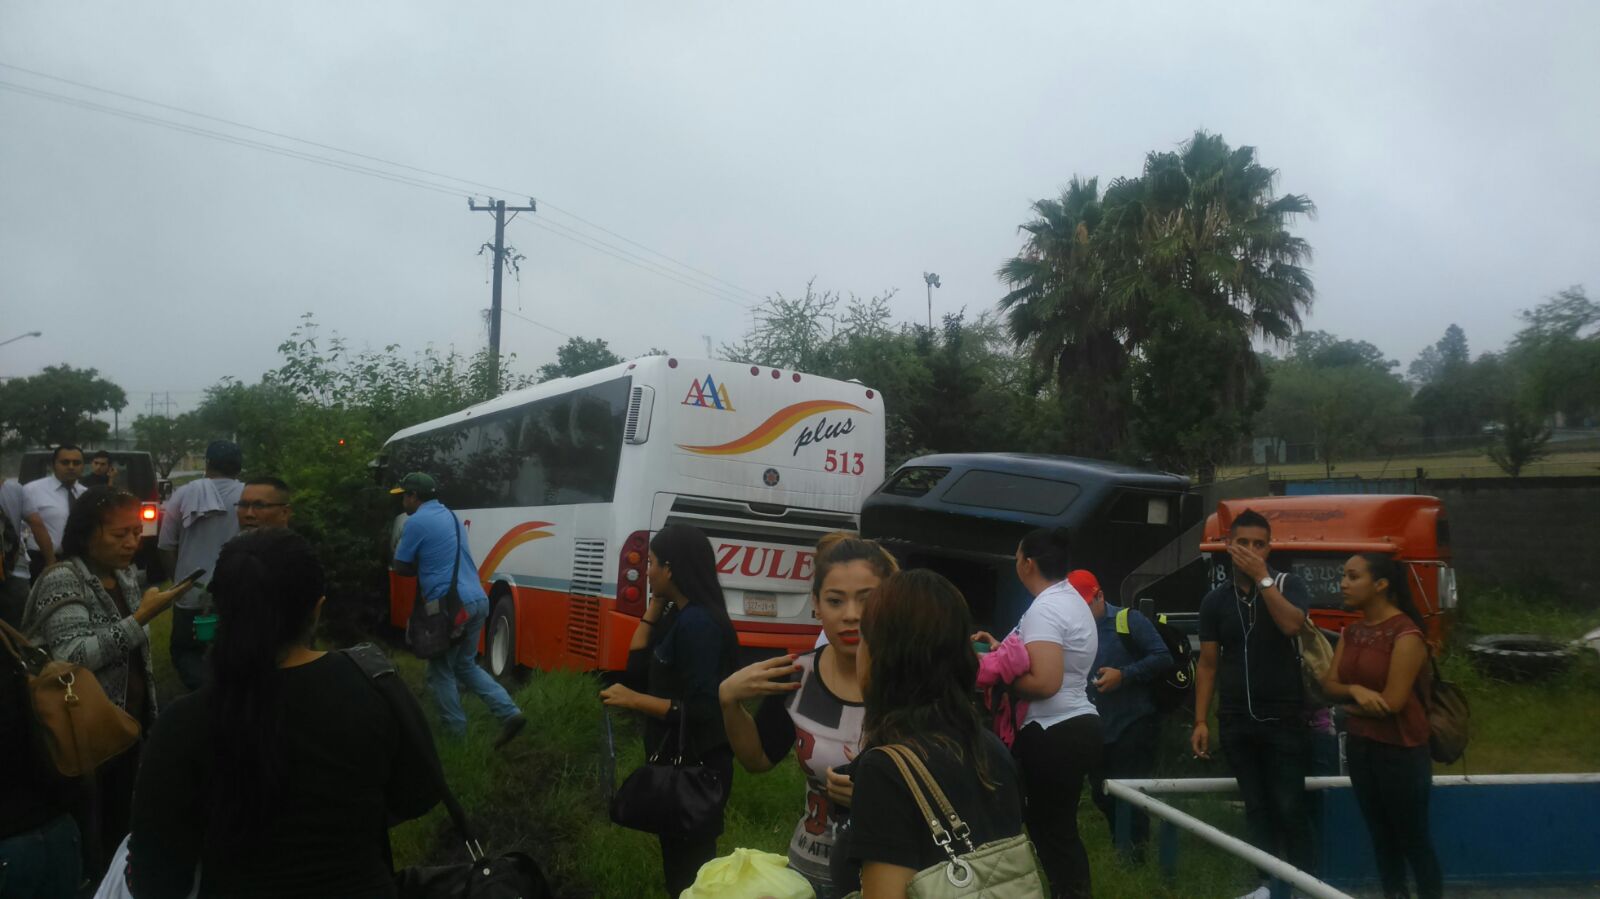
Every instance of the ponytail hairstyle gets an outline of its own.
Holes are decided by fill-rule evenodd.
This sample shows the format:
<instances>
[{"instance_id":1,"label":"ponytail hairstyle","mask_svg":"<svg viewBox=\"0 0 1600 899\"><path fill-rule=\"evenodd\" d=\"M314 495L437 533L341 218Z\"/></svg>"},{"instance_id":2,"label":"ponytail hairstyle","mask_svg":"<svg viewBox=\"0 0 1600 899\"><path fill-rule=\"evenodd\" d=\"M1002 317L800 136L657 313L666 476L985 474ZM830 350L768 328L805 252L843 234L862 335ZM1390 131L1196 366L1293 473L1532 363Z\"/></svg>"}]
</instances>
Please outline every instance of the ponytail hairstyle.
<instances>
[{"instance_id":1,"label":"ponytail hairstyle","mask_svg":"<svg viewBox=\"0 0 1600 899\"><path fill-rule=\"evenodd\" d=\"M1407 566L1387 554L1375 552L1366 552L1356 554L1365 561L1368 567L1370 577L1375 581L1381 579L1388 582L1387 595L1390 602L1414 622L1423 633L1427 635L1427 627L1411 595L1407 578Z\"/></svg>"},{"instance_id":2,"label":"ponytail hairstyle","mask_svg":"<svg viewBox=\"0 0 1600 899\"><path fill-rule=\"evenodd\" d=\"M1062 581L1072 569L1069 557L1070 533L1065 527L1035 529L1024 536L1018 546L1024 558L1033 560L1039 567L1041 573L1053 583Z\"/></svg>"},{"instance_id":3,"label":"ponytail hairstyle","mask_svg":"<svg viewBox=\"0 0 1600 899\"><path fill-rule=\"evenodd\" d=\"M324 573L308 540L284 528L251 530L229 541L221 550L209 587L220 617L210 660L211 745L215 758L211 787L212 824L223 845L249 845L268 825L288 784L289 772L284 768L282 737L284 712L279 701L278 664L293 646L309 642L319 601L324 595Z\"/></svg>"},{"instance_id":4,"label":"ponytail hairstyle","mask_svg":"<svg viewBox=\"0 0 1600 899\"><path fill-rule=\"evenodd\" d=\"M824 536L817 542L812 589L812 597L820 597L827 575L834 567L856 561L866 561L880 580L886 580L900 570L897 560L877 542L846 531L835 531Z\"/></svg>"}]
</instances>

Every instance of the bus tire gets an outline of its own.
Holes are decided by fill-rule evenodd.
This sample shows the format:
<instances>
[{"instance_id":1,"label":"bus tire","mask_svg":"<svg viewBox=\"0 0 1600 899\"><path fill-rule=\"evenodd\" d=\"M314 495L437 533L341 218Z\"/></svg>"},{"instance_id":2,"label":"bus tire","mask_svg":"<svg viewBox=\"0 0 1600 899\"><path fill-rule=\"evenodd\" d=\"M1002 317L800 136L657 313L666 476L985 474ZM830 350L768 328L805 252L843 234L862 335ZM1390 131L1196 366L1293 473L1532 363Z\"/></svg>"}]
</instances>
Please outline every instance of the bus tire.
<instances>
[{"instance_id":1,"label":"bus tire","mask_svg":"<svg viewBox=\"0 0 1600 899\"><path fill-rule=\"evenodd\" d=\"M497 678L507 678L516 671L516 634L515 607L513 599L509 594L500 594L494 603L487 624L484 659L487 668L491 675Z\"/></svg>"}]
</instances>

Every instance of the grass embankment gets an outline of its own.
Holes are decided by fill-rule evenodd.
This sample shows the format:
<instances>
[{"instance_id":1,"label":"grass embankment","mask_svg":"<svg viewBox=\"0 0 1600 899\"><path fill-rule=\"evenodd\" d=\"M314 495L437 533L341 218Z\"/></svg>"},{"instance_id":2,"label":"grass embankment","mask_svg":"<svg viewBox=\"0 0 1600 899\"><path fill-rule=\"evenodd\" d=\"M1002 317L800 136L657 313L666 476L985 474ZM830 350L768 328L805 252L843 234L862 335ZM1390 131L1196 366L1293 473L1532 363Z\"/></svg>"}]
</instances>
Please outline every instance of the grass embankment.
<instances>
[{"instance_id":1,"label":"grass embankment","mask_svg":"<svg viewBox=\"0 0 1600 899\"><path fill-rule=\"evenodd\" d=\"M465 698L470 730L465 741L440 741L441 753L453 786L493 851L524 850L540 858L563 896L625 898L662 895L658 850L653 837L612 826L607 819L601 762L601 719L594 676L557 671L532 675L513 691L531 723L518 740L498 754L489 747L497 728L476 698ZM1471 774L1600 771L1600 662L1585 656L1568 674L1543 683L1509 684L1482 677L1468 665L1459 649L1445 655L1445 673L1469 691L1476 732L1464 766ZM1105 899L1176 899L1235 896L1251 880L1247 866L1185 835L1176 884L1165 883L1153 858L1138 868L1116 858L1104 820L1085 797L1078 812L1094 873L1096 895ZM787 762L766 775L752 776L737 770L721 852L742 846L783 853L802 806L803 784L797 765ZM1480 633L1532 632L1572 638L1600 624L1600 612L1577 612L1556 602L1495 591L1466 591L1456 643ZM439 863L464 857L442 809L391 832L397 864ZM1171 776L1226 776L1221 761L1195 761L1187 750L1187 728L1175 720L1163 736L1161 774ZM1242 817L1233 803L1202 797L1178 801L1179 806L1232 833L1242 834ZM618 781L642 762L643 753L635 722L617 717ZM152 626L158 680L165 688L175 683L165 649L169 615ZM431 714L432 704L423 687L423 664L396 652L398 666ZM1459 763L1440 773L1462 773Z\"/></svg>"},{"instance_id":2,"label":"grass embankment","mask_svg":"<svg viewBox=\"0 0 1600 899\"><path fill-rule=\"evenodd\" d=\"M1314 480L1328 477L1413 478L1420 467L1430 479L1459 478L1499 478L1507 475L1486 453L1474 451L1427 455L1410 455L1388 459L1347 460L1335 462L1331 471L1321 462L1287 464L1222 466L1217 474L1222 479L1266 472L1273 480ZM1521 476L1537 477L1600 476L1600 450L1590 449L1563 451L1558 443L1551 455L1524 468Z\"/></svg>"}]
</instances>

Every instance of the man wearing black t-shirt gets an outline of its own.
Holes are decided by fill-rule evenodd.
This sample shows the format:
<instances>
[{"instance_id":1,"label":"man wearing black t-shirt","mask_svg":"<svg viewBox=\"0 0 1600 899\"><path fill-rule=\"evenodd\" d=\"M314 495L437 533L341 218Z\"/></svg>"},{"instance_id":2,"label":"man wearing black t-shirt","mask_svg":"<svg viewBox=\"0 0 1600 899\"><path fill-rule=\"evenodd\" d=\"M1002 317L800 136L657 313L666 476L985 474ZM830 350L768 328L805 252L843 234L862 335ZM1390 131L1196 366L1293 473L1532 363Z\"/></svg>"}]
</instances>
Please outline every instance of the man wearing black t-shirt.
<instances>
[{"instance_id":1,"label":"man wearing black t-shirt","mask_svg":"<svg viewBox=\"0 0 1600 899\"><path fill-rule=\"evenodd\" d=\"M1271 550L1271 524L1258 513L1247 509L1234 519L1227 540L1234 574L1230 580L1209 593L1202 602L1199 621L1201 652L1196 674L1196 705L1192 747L1198 757L1209 757L1208 713L1215 685L1219 695L1218 716L1221 748L1237 780L1245 806L1250 842L1307 872L1314 870L1315 858L1304 783L1310 767L1311 736L1305 722L1305 698L1296 640L1310 605L1309 592L1296 576L1273 573L1265 562ZM1264 887L1249 896L1266 895Z\"/></svg>"}]
</instances>

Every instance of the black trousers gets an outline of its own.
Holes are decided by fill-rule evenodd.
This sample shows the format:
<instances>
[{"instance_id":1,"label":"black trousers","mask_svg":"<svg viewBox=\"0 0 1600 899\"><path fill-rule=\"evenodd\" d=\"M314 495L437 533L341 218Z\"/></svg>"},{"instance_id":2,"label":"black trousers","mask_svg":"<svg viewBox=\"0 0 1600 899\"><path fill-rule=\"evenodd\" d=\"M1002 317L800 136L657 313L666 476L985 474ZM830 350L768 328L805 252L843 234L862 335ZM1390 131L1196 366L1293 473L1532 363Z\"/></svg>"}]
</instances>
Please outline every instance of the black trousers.
<instances>
[{"instance_id":1,"label":"black trousers","mask_svg":"<svg viewBox=\"0 0 1600 899\"><path fill-rule=\"evenodd\" d=\"M1084 781L1099 775L1103 746L1101 724L1098 715L1081 715L1045 729L1033 722L1017 733L1012 752L1019 765L1025 791L1025 819L1029 834L1040 857L1054 899L1090 899L1092 892L1088 857L1078 831L1077 811Z\"/></svg>"},{"instance_id":2,"label":"black trousers","mask_svg":"<svg viewBox=\"0 0 1600 899\"><path fill-rule=\"evenodd\" d=\"M1090 779L1092 799L1106 817L1115 840L1116 834L1116 809L1118 801L1104 792L1104 781L1111 779L1144 779L1153 776L1158 754L1161 718L1158 714L1149 714L1128 725L1114 741L1105 744L1101 771ZM1136 809L1132 811L1133 842L1136 857L1142 858L1143 852L1149 841L1150 823L1148 814Z\"/></svg>"},{"instance_id":3,"label":"black trousers","mask_svg":"<svg viewBox=\"0 0 1600 899\"><path fill-rule=\"evenodd\" d=\"M1300 719L1266 722L1231 716L1220 721L1220 741L1223 752L1236 779L1245 807L1249 841L1259 849L1274 855L1309 873L1316 873L1316 853L1304 780L1311 767L1311 732Z\"/></svg>"},{"instance_id":4,"label":"black trousers","mask_svg":"<svg viewBox=\"0 0 1600 899\"><path fill-rule=\"evenodd\" d=\"M720 815L716 827L706 835L683 837L664 834L658 835L662 856L662 866L668 896L675 899L693 884L701 866L715 858L717 853L717 839L723 829ZM733 758L730 747L724 746L711 751L702 757L701 764L715 768L721 774L721 782L727 785L722 799L724 808L732 788Z\"/></svg>"},{"instance_id":5,"label":"black trousers","mask_svg":"<svg viewBox=\"0 0 1600 899\"><path fill-rule=\"evenodd\" d=\"M1385 899L1408 897L1406 869L1409 862L1420 899L1438 899L1442 894L1442 874L1429 832L1429 803L1431 787L1431 758L1427 745L1409 748L1373 741L1352 734L1347 737L1347 755L1353 792L1369 830Z\"/></svg>"}]
</instances>

